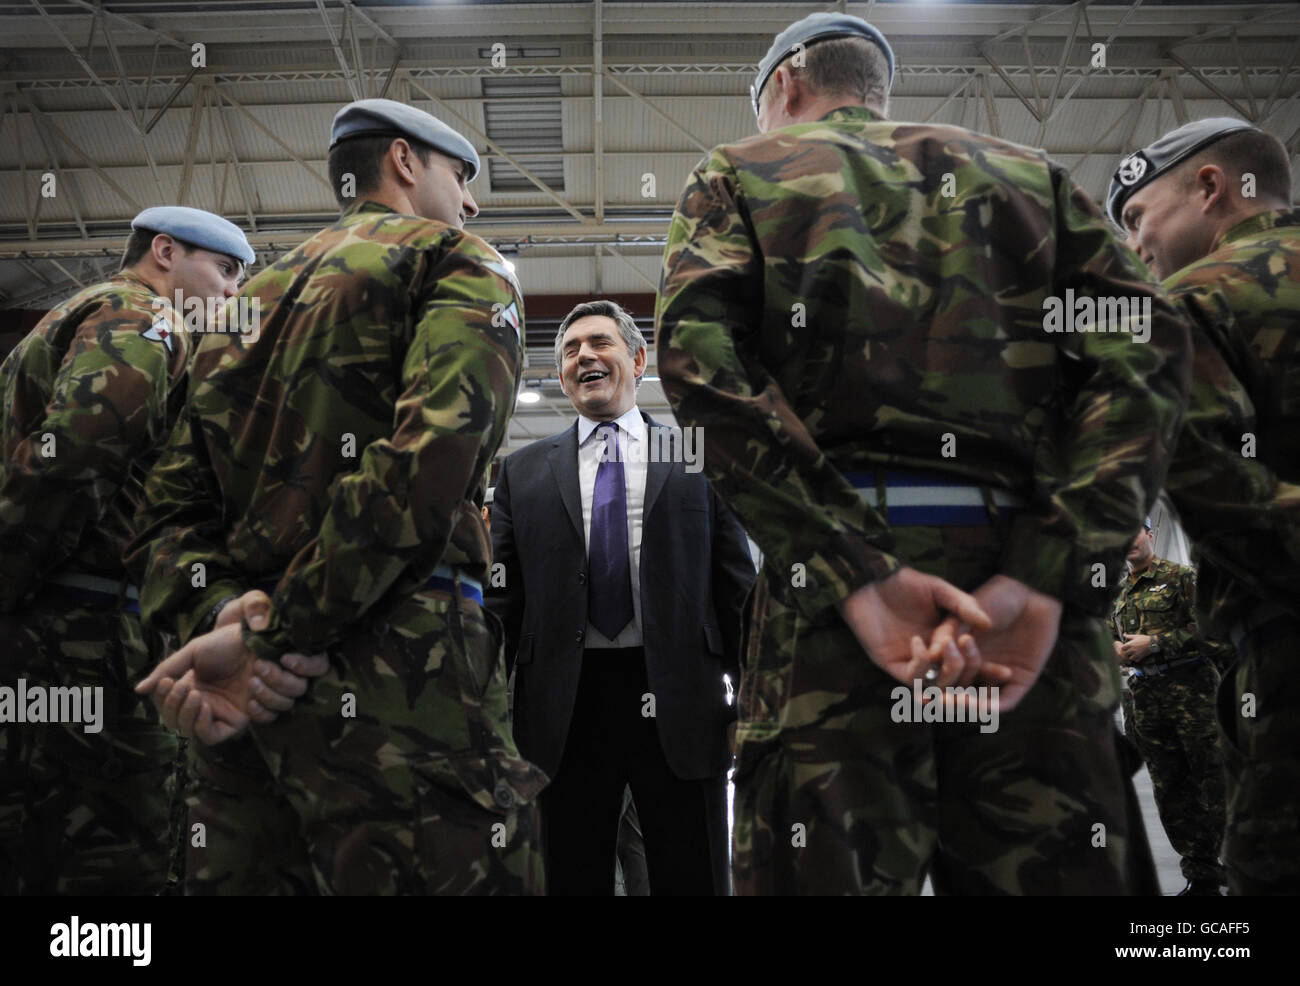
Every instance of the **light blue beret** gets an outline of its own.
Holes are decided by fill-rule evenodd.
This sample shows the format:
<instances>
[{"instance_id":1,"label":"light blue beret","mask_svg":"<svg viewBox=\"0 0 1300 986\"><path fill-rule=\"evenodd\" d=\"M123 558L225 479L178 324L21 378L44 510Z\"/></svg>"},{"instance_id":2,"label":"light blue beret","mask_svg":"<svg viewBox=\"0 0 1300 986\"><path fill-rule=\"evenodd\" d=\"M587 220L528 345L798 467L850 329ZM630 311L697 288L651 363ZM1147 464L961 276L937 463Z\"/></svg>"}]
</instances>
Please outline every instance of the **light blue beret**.
<instances>
[{"instance_id":1,"label":"light blue beret","mask_svg":"<svg viewBox=\"0 0 1300 986\"><path fill-rule=\"evenodd\" d=\"M234 257L249 265L255 261L255 254L242 230L228 220L207 211L181 206L159 206L145 209L132 220L131 229L143 229L166 234L189 245Z\"/></svg>"},{"instance_id":2,"label":"light blue beret","mask_svg":"<svg viewBox=\"0 0 1300 986\"><path fill-rule=\"evenodd\" d=\"M1146 147L1127 156L1121 161L1111 180L1106 201L1107 212L1116 224L1122 226L1123 205L1136 191L1199 151L1227 135L1241 131L1258 129L1248 123L1234 118L1211 118L1188 123L1170 132Z\"/></svg>"},{"instance_id":3,"label":"light blue beret","mask_svg":"<svg viewBox=\"0 0 1300 986\"><path fill-rule=\"evenodd\" d=\"M882 33L867 21L852 15L822 12L811 14L791 25L777 36L768 52L760 63L756 82L751 87L751 95L756 116L759 108L759 97L767 80L783 60L793 54L795 45L807 46L814 42L831 38L855 36L864 38L876 44L886 56L889 69L889 84L892 85L895 67L893 52Z\"/></svg>"},{"instance_id":4,"label":"light blue beret","mask_svg":"<svg viewBox=\"0 0 1300 986\"><path fill-rule=\"evenodd\" d=\"M334 117L331 132L330 150L341 141L352 138L385 134L404 137L422 142L449 156L466 162L470 168L469 180L473 180L480 168L479 156L473 145L462 135L427 112L393 100L373 98L356 101L343 107Z\"/></svg>"}]
</instances>

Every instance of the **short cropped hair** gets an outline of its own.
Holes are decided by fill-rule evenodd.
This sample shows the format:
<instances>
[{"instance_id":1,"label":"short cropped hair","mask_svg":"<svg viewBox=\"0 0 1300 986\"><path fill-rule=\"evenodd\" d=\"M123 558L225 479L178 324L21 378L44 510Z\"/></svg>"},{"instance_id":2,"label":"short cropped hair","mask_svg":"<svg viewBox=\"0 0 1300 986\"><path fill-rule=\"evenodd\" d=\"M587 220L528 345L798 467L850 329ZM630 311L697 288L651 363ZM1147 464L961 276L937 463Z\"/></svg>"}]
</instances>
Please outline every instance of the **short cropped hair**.
<instances>
[{"instance_id":1,"label":"short cropped hair","mask_svg":"<svg viewBox=\"0 0 1300 986\"><path fill-rule=\"evenodd\" d=\"M339 207L345 210L361 197L378 189L382 175L381 163L395 139L406 139L423 166L429 166L432 154L437 153L433 147L413 139L391 134L381 134L373 136L351 138L342 141L329 152L328 159L329 181ZM353 197L343 195L344 177L350 174L354 177Z\"/></svg>"},{"instance_id":2,"label":"short cropped hair","mask_svg":"<svg viewBox=\"0 0 1300 986\"><path fill-rule=\"evenodd\" d=\"M616 302L602 299L576 305L563 319L558 329L554 343L554 355L557 371L562 371L562 345L565 333L572 323L582 318L590 316L601 316L611 318L617 325L621 336L631 357L635 358L638 353L647 349L647 342L632 316ZM638 377L635 384L639 389L643 378Z\"/></svg>"},{"instance_id":3,"label":"short cropped hair","mask_svg":"<svg viewBox=\"0 0 1300 986\"><path fill-rule=\"evenodd\" d=\"M1272 134L1255 130L1243 130L1226 136L1189 158L1179 169L1184 186L1191 187L1199 168L1211 163L1222 168L1229 181L1236 183L1239 188L1244 174L1255 175L1255 193L1257 197L1277 199L1290 203L1292 184L1290 163L1282 142Z\"/></svg>"},{"instance_id":4,"label":"short cropped hair","mask_svg":"<svg viewBox=\"0 0 1300 986\"><path fill-rule=\"evenodd\" d=\"M137 264L150 250L154 238L159 235L158 231L141 228L133 228L126 242L118 271L123 271ZM194 248L190 245L173 237L174 241L181 247L183 253L189 254Z\"/></svg>"},{"instance_id":5,"label":"short cropped hair","mask_svg":"<svg viewBox=\"0 0 1300 986\"><path fill-rule=\"evenodd\" d=\"M811 89L819 94L848 97L860 103L877 107L883 112L887 109L890 72L887 59L878 45L862 37L842 37L815 42L804 49L804 66L794 65L794 57L779 63L804 80ZM763 91L764 99L773 88L770 77Z\"/></svg>"}]
</instances>

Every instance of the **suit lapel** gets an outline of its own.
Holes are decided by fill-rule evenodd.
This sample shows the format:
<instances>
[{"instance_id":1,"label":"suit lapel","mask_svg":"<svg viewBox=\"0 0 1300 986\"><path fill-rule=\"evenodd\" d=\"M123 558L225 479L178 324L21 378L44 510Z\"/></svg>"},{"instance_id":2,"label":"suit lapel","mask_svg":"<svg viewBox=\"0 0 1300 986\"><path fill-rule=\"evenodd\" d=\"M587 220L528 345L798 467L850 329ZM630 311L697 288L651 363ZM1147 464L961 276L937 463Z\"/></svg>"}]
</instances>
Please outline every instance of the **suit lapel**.
<instances>
[{"instance_id":1,"label":"suit lapel","mask_svg":"<svg viewBox=\"0 0 1300 986\"><path fill-rule=\"evenodd\" d=\"M552 474L557 484L563 504L581 543L585 545L585 536L581 505L581 495L578 472L577 445L577 422L566 432L558 436L548 456L548 460Z\"/></svg>"},{"instance_id":2,"label":"suit lapel","mask_svg":"<svg viewBox=\"0 0 1300 986\"><path fill-rule=\"evenodd\" d=\"M642 513L643 523L650 517L654 503L665 485L672 467L672 454L666 455L648 455L646 486ZM642 411L642 416L647 425L646 440L649 446L648 451L658 451L669 452L670 447L667 441L660 442L661 436L655 433L665 429Z\"/></svg>"}]
</instances>

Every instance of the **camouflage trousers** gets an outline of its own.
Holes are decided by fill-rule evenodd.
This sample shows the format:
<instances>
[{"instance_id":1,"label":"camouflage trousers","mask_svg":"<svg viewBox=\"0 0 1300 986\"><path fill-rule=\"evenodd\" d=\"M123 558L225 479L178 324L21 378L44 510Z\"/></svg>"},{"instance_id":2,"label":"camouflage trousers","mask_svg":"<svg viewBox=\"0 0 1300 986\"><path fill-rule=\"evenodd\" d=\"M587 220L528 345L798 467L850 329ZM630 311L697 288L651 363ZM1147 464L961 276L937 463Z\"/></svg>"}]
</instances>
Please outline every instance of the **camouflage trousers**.
<instances>
[{"instance_id":1,"label":"camouflage trousers","mask_svg":"<svg viewBox=\"0 0 1300 986\"><path fill-rule=\"evenodd\" d=\"M1300 620L1264 607L1247 617L1242 634L1234 635L1239 660L1224 676L1217 697L1217 718L1222 731L1227 784L1227 817L1223 856L1230 892L1237 895L1294 895L1300 893L1300 678L1294 665L1300 646Z\"/></svg>"},{"instance_id":2,"label":"camouflage trousers","mask_svg":"<svg viewBox=\"0 0 1300 986\"><path fill-rule=\"evenodd\" d=\"M1158 886L1132 782L1117 760L1115 716L1119 682L1102 622L1066 607L1059 642L1039 680L1015 711L1001 715L994 731L982 732L980 722L921 723L900 714L899 684L872 663L834 610L811 622L787 601L799 589L773 585L777 573L765 568L753 592L739 699L733 866L736 894L918 894L928 874L939 894L1159 894ZM971 590L995 573L1000 547L997 530L983 527L894 528L897 555L911 565Z\"/></svg>"},{"instance_id":3,"label":"camouflage trousers","mask_svg":"<svg viewBox=\"0 0 1300 986\"><path fill-rule=\"evenodd\" d=\"M471 600L453 601L449 593L425 590L374 618L330 653L331 672L315 681L291 712L243 737L211 748L194 743L188 819L187 894L295 895L543 894L544 889L536 798L548 779L542 772L519 756L508 726L500 621Z\"/></svg>"},{"instance_id":4,"label":"camouflage trousers","mask_svg":"<svg viewBox=\"0 0 1300 986\"><path fill-rule=\"evenodd\" d=\"M1123 770L1131 777L1135 776L1144 766L1141 754L1136 744L1135 735L1135 716L1132 691L1127 685L1121 683L1122 733L1116 739L1118 756Z\"/></svg>"},{"instance_id":5,"label":"camouflage trousers","mask_svg":"<svg viewBox=\"0 0 1300 986\"><path fill-rule=\"evenodd\" d=\"M4 639L0 686L26 689L102 689L100 730L84 722L10 723L0 726L0 894L149 895L161 892L167 879L173 841L173 812L178 799L178 739L160 725L150 702L135 695L131 687L152 666L137 615L70 600L48 589L22 611L0 615L0 637ZM82 691L82 719L89 718L88 694Z\"/></svg>"},{"instance_id":6,"label":"camouflage trousers","mask_svg":"<svg viewBox=\"0 0 1300 986\"><path fill-rule=\"evenodd\" d=\"M1133 694L1136 744L1150 772L1158 814L1171 844L1180 857L1183 876L1189 880L1213 880L1223 884L1223 870L1218 860L1225 825L1223 757L1214 711L1219 677L1213 666L1206 663L1177 668L1157 676L1130 678L1129 685Z\"/></svg>"}]
</instances>

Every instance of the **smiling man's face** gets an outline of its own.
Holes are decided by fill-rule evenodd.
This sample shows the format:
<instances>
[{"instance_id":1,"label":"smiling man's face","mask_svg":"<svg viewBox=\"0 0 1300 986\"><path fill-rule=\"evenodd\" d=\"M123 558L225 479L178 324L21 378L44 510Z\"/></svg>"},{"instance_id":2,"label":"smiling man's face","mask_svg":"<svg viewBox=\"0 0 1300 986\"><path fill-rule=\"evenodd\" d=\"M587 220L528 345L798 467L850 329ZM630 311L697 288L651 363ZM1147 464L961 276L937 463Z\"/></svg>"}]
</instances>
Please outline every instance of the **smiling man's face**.
<instances>
[{"instance_id":1,"label":"smiling man's face","mask_svg":"<svg viewBox=\"0 0 1300 986\"><path fill-rule=\"evenodd\" d=\"M1209 253L1214 248L1214 225L1207 220L1203 196L1197 196L1197 189L1182 172L1177 170L1161 176L1138 190L1124 204L1122 216L1128 244L1151 269L1158 279L1163 280Z\"/></svg>"},{"instance_id":2,"label":"smiling man's face","mask_svg":"<svg viewBox=\"0 0 1300 986\"><path fill-rule=\"evenodd\" d=\"M576 320L565 330L561 350L561 387L578 412L593 420L614 421L635 404L636 379L645 371L647 352L643 349L634 357L630 354L614 319L600 315L589 315Z\"/></svg>"}]
</instances>

